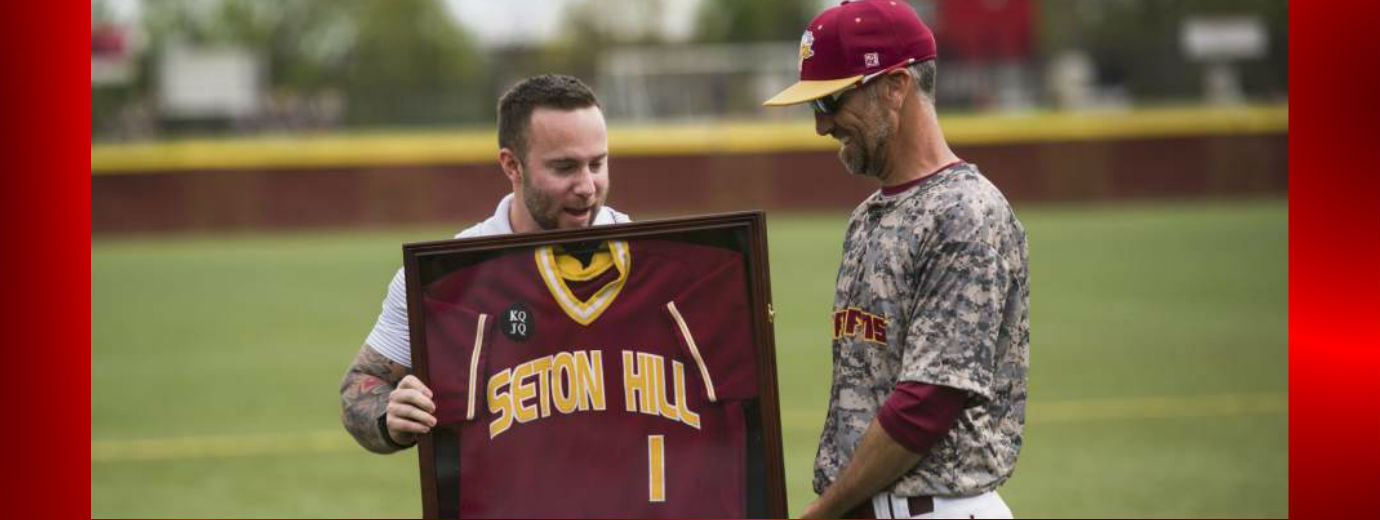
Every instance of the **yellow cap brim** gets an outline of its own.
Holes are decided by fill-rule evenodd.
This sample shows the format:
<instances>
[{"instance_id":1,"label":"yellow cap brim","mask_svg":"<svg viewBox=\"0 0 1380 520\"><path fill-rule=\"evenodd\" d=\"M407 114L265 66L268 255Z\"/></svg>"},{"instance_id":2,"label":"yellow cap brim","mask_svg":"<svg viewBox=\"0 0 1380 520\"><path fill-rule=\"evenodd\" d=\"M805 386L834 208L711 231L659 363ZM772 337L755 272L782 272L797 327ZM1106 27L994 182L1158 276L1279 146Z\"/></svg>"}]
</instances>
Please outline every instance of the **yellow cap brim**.
<instances>
[{"instance_id":1,"label":"yellow cap brim","mask_svg":"<svg viewBox=\"0 0 1380 520\"><path fill-rule=\"evenodd\" d=\"M763 103L764 106L787 106L807 102L839 91L861 80L864 75L858 75L853 77L830 80L801 80L787 88Z\"/></svg>"}]
</instances>

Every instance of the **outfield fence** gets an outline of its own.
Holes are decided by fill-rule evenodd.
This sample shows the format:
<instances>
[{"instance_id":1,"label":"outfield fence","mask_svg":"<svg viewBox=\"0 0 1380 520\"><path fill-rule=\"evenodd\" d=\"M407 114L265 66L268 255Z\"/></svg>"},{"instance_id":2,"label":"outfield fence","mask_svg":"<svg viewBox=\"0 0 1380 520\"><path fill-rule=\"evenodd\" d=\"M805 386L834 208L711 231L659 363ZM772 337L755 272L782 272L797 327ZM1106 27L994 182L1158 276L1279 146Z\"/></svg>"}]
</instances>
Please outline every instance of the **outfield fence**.
<instances>
[{"instance_id":1,"label":"outfield fence","mask_svg":"<svg viewBox=\"0 0 1380 520\"><path fill-rule=\"evenodd\" d=\"M493 129L311 136L306 135L124 144L92 145L92 233L358 226L421 223L467 223L490 214L495 200L510 188L496 166L497 144ZM1224 108L1163 108L1103 112L944 116L945 135L961 157L976 164L1015 202L1218 196L1288 192L1288 105ZM808 118L785 122L687 123L646 126L611 125L612 204L629 213L667 215L750 209L780 210L849 209L875 188L874 182L847 176L834 157L838 144L815 134Z\"/></svg>"}]
</instances>

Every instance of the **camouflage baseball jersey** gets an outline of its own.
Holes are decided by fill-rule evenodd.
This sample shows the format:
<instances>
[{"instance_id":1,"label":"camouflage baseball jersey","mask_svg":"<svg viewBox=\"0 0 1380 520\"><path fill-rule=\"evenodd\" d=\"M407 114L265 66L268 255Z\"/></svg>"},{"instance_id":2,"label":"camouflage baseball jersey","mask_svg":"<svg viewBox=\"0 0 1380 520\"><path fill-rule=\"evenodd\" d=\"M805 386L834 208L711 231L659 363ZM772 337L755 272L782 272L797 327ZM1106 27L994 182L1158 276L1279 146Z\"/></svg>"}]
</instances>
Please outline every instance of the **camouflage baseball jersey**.
<instances>
[{"instance_id":1,"label":"camouflage baseball jersey","mask_svg":"<svg viewBox=\"0 0 1380 520\"><path fill-rule=\"evenodd\" d=\"M829 407L816 459L814 489L821 494L846 466L868 426L899 381L948 386L968 392L968 402L950 432L888 491L900 496L968 496L996 489L1011 475L1022 442L1029 346L1027 252L1024 230L1003 195L972 164L959 163L892 197L876 192L853 211L845 237L834 306L833 379Z\"/></svg>"}]
</instances>

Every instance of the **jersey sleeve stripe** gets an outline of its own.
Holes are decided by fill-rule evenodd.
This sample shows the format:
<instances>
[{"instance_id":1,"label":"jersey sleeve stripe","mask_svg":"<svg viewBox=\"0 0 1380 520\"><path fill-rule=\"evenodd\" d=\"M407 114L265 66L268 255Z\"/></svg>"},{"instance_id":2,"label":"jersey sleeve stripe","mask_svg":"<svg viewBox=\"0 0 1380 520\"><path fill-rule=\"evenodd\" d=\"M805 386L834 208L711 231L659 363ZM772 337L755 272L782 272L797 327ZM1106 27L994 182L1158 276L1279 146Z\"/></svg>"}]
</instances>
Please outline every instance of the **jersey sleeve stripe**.
<instances>
[{"instance_id":1,"label":"jersey sleeve stripe","mask_svg":"<svg viewBox=\"0 0 1380 520\"><path fill-rule=\"evenodd\" d=\"M685 340L698 367L706 387L708 397L711 402L717 402L714 385L707 367L692 336L686 323L676 307L674 302L667 302L666 306L677 323L680 331Z\"/></svg>"},{"instance_id":2,"label":"jersey sleeve stripe","mask_svg":"<svg viewBox=\"0 0 1380 520\"><path fill-rule=\"evenodd\" d=\"M477 321L475 339L471 354L468 386L467 390L468 400L467 420L473 420L475 416L475 396L478 392L476 388L480 353L482 348L487 314L480 314Z\"/></svg>"}]
</instances>

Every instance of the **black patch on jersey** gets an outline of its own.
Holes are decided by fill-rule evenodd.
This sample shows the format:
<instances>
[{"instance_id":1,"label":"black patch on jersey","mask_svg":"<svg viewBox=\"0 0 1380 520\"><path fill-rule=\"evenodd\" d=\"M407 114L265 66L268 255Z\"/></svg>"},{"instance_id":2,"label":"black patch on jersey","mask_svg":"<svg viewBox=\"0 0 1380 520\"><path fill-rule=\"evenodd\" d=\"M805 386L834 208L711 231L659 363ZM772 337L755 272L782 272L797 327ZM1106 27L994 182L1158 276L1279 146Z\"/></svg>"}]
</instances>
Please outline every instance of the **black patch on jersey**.
<instances>
[{"instance_id":1,"label":"black patch on jersey","mask_svg":"<svg viewBox=\"0 0 1380 520\"><path fill-rule=\"evenodd\" d=\"M521 302L512 304L503 314L500 320L500 327L504 335L514 342L525 342L531 335L535 334L535 322L533 314L527 306Z\"/></svg>"}]
</instances>

